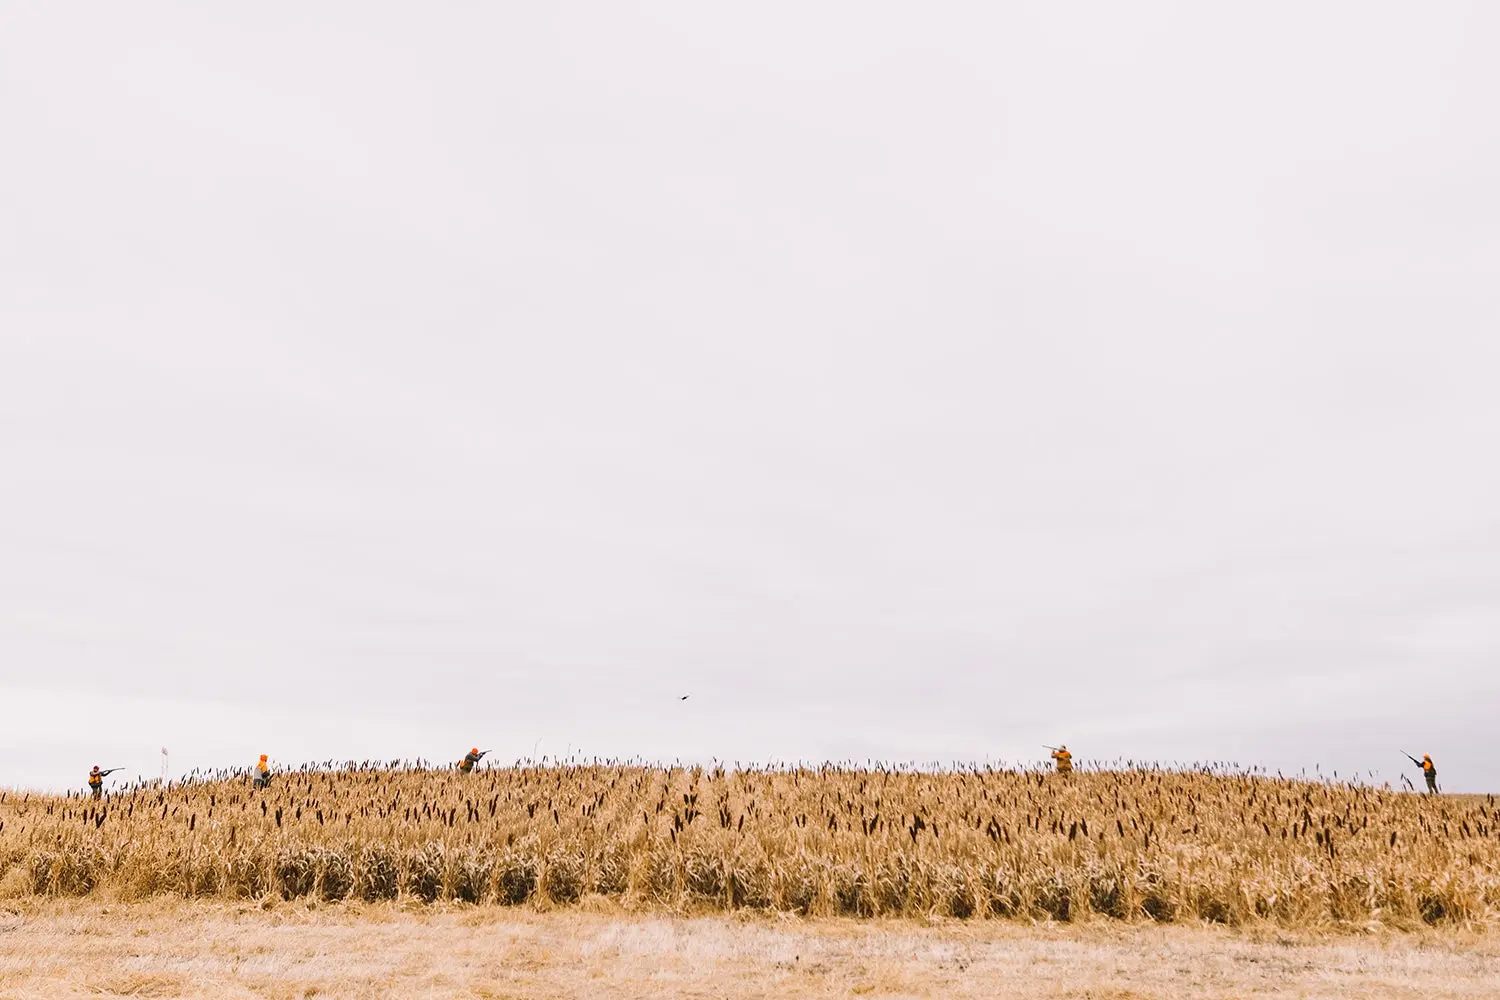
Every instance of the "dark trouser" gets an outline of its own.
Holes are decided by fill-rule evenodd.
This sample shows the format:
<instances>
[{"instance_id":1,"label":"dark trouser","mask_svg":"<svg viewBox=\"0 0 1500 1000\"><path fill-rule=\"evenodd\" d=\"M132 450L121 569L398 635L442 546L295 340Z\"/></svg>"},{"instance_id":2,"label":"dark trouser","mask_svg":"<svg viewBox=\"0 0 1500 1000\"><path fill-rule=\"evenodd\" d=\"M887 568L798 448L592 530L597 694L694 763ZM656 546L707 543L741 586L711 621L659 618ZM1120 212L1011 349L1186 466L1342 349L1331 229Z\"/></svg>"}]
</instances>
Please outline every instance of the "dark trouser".
<instances>
[{"instance_id":1,"label":"dark trouser","mask_svg":"<svg viewBox=\"0 0 1500 1000\"><path fill-rule=\"evenodd\" d=\"M100 785L91 785L91 794L94 799L98 799L102 797L102 784Z\"/></svg>"},{"instance_id":2,"label":"dark trouser","mask_svg":"<svg viewBox=\"0 0 1500 1000\"><path fill-rule=\"evenodd\" d=\"M1436 776L1435 771L1425 773L1427 789L1430 794L1437 794L1437 789Z\"/></svg>"},{"instance_id":3,"label":"dark trouser","mask_svg":"<svg viewBox=\"0 0 1500 1000\"><path fill-rule=\"evenodd\" d=\"M265 774L263 775L257 775L254 779L253 784L255 788L265 788L269 786L270 780L269 774Z\"/></svg>"}]
</instances>

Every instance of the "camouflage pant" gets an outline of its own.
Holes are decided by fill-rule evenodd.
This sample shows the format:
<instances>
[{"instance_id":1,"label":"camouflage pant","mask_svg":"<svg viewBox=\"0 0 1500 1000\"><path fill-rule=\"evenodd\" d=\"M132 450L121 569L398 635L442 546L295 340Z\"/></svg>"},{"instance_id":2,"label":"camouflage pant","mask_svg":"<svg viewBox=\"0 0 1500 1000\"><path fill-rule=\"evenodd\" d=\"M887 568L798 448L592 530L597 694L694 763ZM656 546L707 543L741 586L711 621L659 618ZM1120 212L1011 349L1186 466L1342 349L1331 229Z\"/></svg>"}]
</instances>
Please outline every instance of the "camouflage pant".
<instances>
[{"instance_id":1,"label":"camouflage pant","mask_svg":"<svg viewBox=\"0 0 1500 1000\"><path fill-rule=\"evenodd\" d=\"M90 785L91 794L93 798L98 799L102 797L102 783L98 785Z\"/></svg>"},{"instance_id":2,"label":"camouflage pant","mask_svg":"<svg viewBox=\"0 0 1500 1000\"><path fill-rule=\"evenodd\" d=\"M1435 770L1425 773L1426 784L1428 792L1432 794L1437 793L1436 775Z\"/></svg>"}]
</instances>

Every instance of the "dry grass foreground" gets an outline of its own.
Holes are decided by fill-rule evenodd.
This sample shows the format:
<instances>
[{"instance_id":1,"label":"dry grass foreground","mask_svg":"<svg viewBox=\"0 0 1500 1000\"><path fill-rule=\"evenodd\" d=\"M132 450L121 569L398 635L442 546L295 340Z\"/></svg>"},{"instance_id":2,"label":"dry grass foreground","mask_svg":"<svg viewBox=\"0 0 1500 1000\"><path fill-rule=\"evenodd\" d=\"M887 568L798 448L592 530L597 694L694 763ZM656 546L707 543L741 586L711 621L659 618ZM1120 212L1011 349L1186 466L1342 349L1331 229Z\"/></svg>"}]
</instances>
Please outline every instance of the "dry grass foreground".
<instances>
[{"instance_id":1,"label":"dry grass foreground","mask_svg":"<svg viewBox=\"0 0 1500 1000\"><path fill-rule=\"evenodd\" d=\"M1368 1000L1500 997L1500 938L1462 932L1316 936L1301 932L1128 925L1113 921L1028 926L1015 922L813 919L742 915L686 919L573 910L549 914L456 904L321 904L310 901L261 905L161 900L141 904L32 900L0 908L0 995L9 998L134 997L233 998L384 997L416 998L687 997L900 997L1157 1000L1260 996Z\"/></svg>"},{"instance_id":2,"label":"dry grass foreground","mask_svg":"<svg viewBox=\"0 0 1500 1000\"><path fill-rule=\"evenodd\" d=\"M886 769L700 769L592 766L488 769L467 777L448 770L349 768L286 773L263 793L235 774L163 788L139 788L98 801L12 792L0 797L0 888L5 894L140 899L166 894L186 898L446 901L553 908L596 896L634 911L682 912L761 910L824 916L998 918L1068 922L1100 915L1117 920L1295 927L1474 927L1500 913L1500 821L1493 798L1428 797L1348 784L1300 781L1255 774L1126 769L1060 776L1025 771L915 772Z\"/></svg>"}]
</instances>

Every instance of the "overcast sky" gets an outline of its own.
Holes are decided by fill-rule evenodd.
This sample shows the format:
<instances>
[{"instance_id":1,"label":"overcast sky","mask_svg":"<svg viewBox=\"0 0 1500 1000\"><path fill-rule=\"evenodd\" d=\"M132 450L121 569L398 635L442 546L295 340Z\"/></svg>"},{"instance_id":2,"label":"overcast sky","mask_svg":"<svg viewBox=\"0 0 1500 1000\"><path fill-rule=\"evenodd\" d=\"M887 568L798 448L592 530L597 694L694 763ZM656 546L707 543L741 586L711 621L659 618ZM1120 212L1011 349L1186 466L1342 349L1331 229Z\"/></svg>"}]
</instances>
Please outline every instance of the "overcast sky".
<instances>
[{"instance_id":1,"label":"overcast sky","mask_svg":"<svg viewBox=\"0 0 1500 1000\"><path fill-rule=\"evenodd\" d=\"M740 759L1036 760L1062 740L1080 757L1223 761L1397 779L1401 749L1433 754L1449 789L1499 791L1500 612L1500 9L1484 3L1039 4L694 3L343 5L8 5L0 23L0 785L77 786L92 763L153 775L165 744L173 768L332 758L558 754Z\"/></svg>"}]
</instances>

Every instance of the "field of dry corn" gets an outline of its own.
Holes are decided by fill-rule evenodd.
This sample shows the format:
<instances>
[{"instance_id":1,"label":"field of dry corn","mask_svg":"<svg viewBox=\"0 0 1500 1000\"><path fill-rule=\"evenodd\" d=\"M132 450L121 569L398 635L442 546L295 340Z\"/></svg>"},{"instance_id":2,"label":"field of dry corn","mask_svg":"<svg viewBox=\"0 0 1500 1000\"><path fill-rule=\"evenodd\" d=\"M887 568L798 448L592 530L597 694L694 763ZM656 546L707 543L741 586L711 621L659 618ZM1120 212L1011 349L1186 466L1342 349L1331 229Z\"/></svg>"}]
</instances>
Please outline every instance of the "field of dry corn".
<instances>
[{"instance_id":1,"label":"field of dry corn","mask_svg":"<svg viewBox=\"0 0 1500 1000\"><path fill-rule=\"evenodd\" d=\"M1242 923L1271 922L1286 926L1486 926L1500 910L1500 818L1492 797L1429 797L1386 789L1201 769L1080 771L1068 777L1019 769L931 773L897 769L723 769L596 766L485 768L475 773L360 765L279 774L270 790L256 791L242 774L126 789L100 799L7 792L0 801L0 887L5 893L135 899L164 895L231 899L434 900L551 908L599 894L632 909L689 912L750 908L822 915Z\"/></svg>"}]
</instances>

